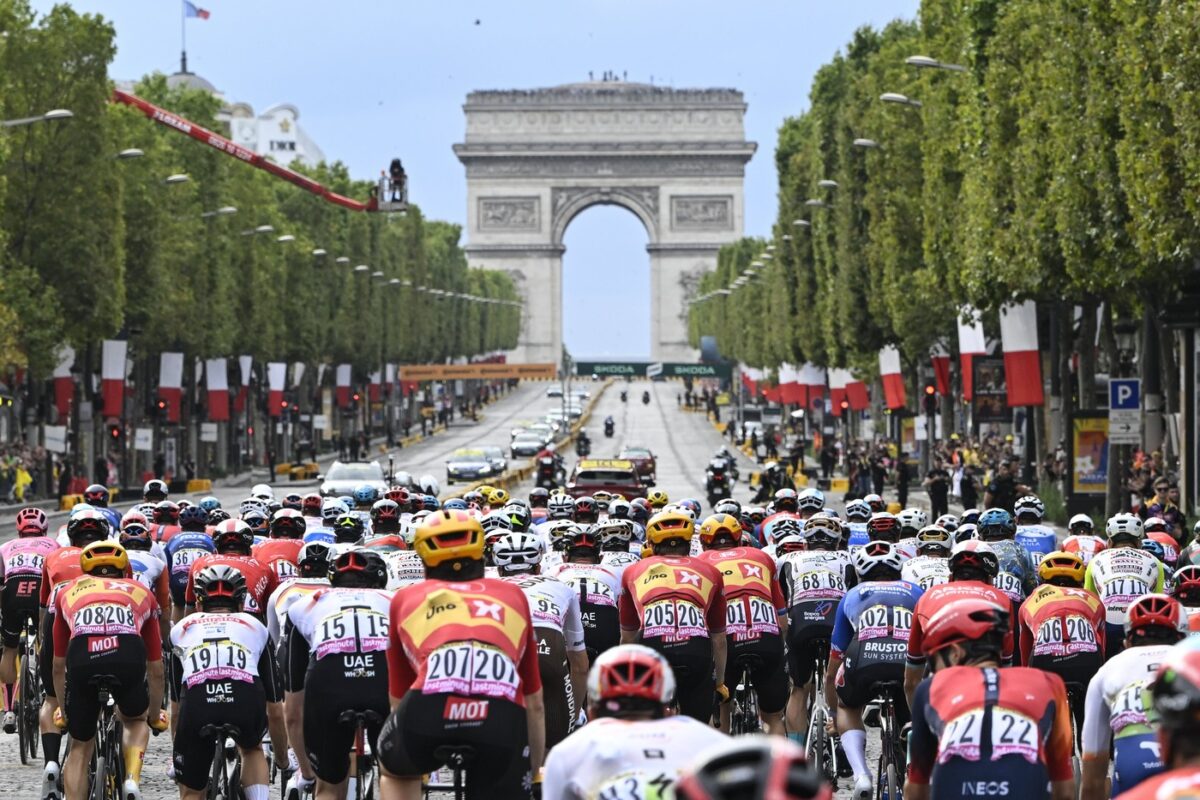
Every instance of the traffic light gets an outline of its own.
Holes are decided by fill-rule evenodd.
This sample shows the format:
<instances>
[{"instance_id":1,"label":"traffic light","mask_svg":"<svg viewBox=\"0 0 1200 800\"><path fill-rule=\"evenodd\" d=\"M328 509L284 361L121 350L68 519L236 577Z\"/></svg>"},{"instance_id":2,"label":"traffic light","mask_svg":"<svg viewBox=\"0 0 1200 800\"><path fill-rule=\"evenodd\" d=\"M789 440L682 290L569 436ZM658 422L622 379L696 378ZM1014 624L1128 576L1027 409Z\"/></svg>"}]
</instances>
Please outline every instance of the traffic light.
<instances>
[{"instance_id":1,"label":"traffic light","mask_svg":"<svg viewBox=\"0 0 1200 800\"><path fill-rule=\"evenodd\" d=\"M849 404L848 400L844 399L840 401L840 407L843 412L849 409Z\"/></svg>"},{"instance_id":2,"label":"traffic light","mask_svg":"<svg viewBox=\"0 0 1200 800\"><path fill-rule=\"evenodd\" d=\"M119 443L122 435L122 429L120 425L116 424L111 424L107 426L109 440L113 444Z\"/></svg>"},{"instance_id":3,"label":"traffic light","mask_svg":"<svg viewBox=\"0 0 1200 800\"><path fill-rule=\"evenodd\" d=\"M247 426L246 432L248 436L253 437L254 435L254 430L253 426L249 426L248 428Z\"/></svg>"},{"instance_id":4,"label":"traffic light","mask_svg":"<svg viewBox=\"0 0 1200 800\"><path fill-rule=\"evenodd\" d=\"M924 394L923 401L925 414L931 416L936 414L938 403L936 386L931 383L927 383L924 388Z\"/></svg>"}]
</instances>

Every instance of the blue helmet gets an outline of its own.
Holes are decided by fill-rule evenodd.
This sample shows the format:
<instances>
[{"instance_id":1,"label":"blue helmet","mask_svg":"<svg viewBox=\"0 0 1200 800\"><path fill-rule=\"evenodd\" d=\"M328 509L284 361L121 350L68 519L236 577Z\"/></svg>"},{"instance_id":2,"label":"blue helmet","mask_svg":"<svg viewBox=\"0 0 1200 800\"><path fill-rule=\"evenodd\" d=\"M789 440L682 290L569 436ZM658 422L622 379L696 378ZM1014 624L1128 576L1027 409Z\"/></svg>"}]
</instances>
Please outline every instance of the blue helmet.
<instances>
[{"instance_id":1,"label":"blue helmet","mask_svg":"<svg viewBox=\"0 0 1200 800\"><path fill-rule=\"evenodd\" d=\"M353 498L355 503L359 505L369 505L374 503L378 498L378 492L376 488L369 484L363 484L356 487L353 492Z\"/></svg>"},{"instance_id":2,"label":"blue helmet","mask_svg":"<svg viewBox=\"0 0 1200 800\"><path fill-rule=\"evenodd\" d=\"M1161 562L1166 562L1167 556L1164 546L1159 541L1147 538L1141 541L1141 549L1155 556Z\"/></svg>"},{"instance_id":3,"label":"blue helmet","mask_svg":"<svg viewBox=\"0 0 1200 800\"><path fill-rule=\"evenodd\" d=\"M348 509L355 507L355 498L351 495L342 495L335 498L341 501Z\"/></svg>"},{"instance_id":4,"label":"blue helmet","mask_svg":"<svg viewBox=\"0 0 1200 800\"><path fill-rule=\"evenodd\" d=\"M422 509L431 511L440 509L440 501L436 496L430 495L424 495L422 499Z\"/></svg>"},{"instance_id":5,"label":"blue helmet","mask_svg":"<svg viewBox=\"0 0 1200 800\"><path fill-rule=\"evenodd\" d=\"M466 501L460 498L450 498L442 505L442 509L447 510L461 510L466 511L468 508Z\"/></svg>"},{"instance_id":6,"label":"blue helmet","mask_svg":"<svg viewBox=\"0 0 1200 800\"><path fill-rule=\"evenodd\" d=\"M209 512L201 505L189 505L182 509L179 514L179 524L182 529L187 530L204 530L208 522Z\"/></svg>"},{"instance_id":7,"label":"blue helmet","mask_svg":"<svg viewBox=\"0 0 1200 800\"><path fill-rule=\"evenodd\" d=\"M1006 509L992 508L983 512L978 519L977 526L980 538L986 541L991 541L1008 538L1015 534L1016 528L1012 515Z\"/></svg>"},{"instance_id":8,"label":"blue helmet","mask_svg":"<svg viewBox=\"0 0 1200 800\"><path fill-rule=\"evenodd\" d=\"M214 496L209 495L201 499L198 504L206 513L218 508L221 508L221 501Z\"/></svg>"},{"instance_id":9,"label":"blue helmet","mask_svg":"<svg viewBox=\"0 0 1200 800\"><path fill-rule=\"evenodd\" d=\"M677 505L686 508L691 511L694 519L699 519L702 513L702 507L699 501L691 498L685 498L677 502Z\"/></svg>"}]
</instances>

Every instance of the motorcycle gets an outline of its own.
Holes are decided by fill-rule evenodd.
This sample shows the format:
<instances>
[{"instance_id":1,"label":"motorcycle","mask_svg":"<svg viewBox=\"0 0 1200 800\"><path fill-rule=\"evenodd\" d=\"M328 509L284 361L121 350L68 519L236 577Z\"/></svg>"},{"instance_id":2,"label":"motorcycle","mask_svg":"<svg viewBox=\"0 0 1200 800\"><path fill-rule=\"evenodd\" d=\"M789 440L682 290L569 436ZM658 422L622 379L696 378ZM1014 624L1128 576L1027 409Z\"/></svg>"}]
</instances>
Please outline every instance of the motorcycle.
<instances>
[{"instance_id":1,"label":"motorcycle","mask_svg":"<svg viewBox=\"0 0 1200 800\"><path fill-rule=\"evenodd\" d=\"M705 486L706 492L710 506L715 506L718 501L731 497L731 486L725 463L721 460L714 459L706 469Z\"/></svg>"},{"instance_id":2,"label":"motorcycle","mask_svg":"<svg viewBox=\"0 0 1200 800\"><path fill-rule=\"evenodd\" d=\"M648 405L651 401L651 396L649 391L644 391L642 395L642 401L644 405Z\"/></svg>"},{"instance_id":3,"label":"motorcycle","mask_svg":"<svg viewBox=\"0 0 1200 800\"><path fill-rule=\"evenodd\" d=\"M611 438L614 436L615 428L615 422L610 416L604 420L604 434L606 438Z\"/></svg>"},{"instance_id":4,"label":"motorcycle","mask_svg":"<svg viewBox=\"0 0 1200 800\"><path fill-rule=\"evenodd\" d=\"M627 398L628 394L624 389L620 393L620 401L623 403L627 402Z\"/></svg>"},{"instance_id":5,"label":"motorcycle","mask_svg":"<svg viewBox=\"0 0 1200 800\"><path fill-rule=\"evenodd\" d=\"M540 488L553 489L565 483L565 471L557 459L552 457L543 457L538 460L535 481L535 485Z\"/></svg>"},{"instance_id":6,"label":"motorcycle","mask_svg":"<svg viewBox=\"0 0 1200 800\"><path fill-rule=\"evenodd\" d=\"M581 458L587 458L590 454L591 443L589 437L581 433L576 441L575 448L576 454Z\"/></svg>"}]
</instances>

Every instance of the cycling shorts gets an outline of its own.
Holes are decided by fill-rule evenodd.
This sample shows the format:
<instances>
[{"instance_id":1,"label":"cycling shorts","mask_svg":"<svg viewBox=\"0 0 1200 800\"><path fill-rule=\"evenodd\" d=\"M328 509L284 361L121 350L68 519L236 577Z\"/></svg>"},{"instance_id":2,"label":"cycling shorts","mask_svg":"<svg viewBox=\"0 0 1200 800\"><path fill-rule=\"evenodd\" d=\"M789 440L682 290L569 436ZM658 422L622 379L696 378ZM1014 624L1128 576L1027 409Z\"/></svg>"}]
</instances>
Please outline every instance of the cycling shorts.
<instances>
[{"instance_id":1,"label":"cycling shorts","mask_svg":"<svg viewBox=\"0 0 1200 800\"><path fill-rule=\"evenodd\" d=\"M861 643L856 637L843 655L843 661L837 676L836 689L839 700L844 707L856 709L862 708L876 699L879 694L877 685L887 683L902 684L904 677L906 644L893 639L870 640ZM898 716L907 722L907 704L902 691L898 689L893 695L896 702ZM900 647L887 658L880 655L885 646Z\"/></svg>"},{"instance_id":2,"label":"cycling shorts","mask_svg":"<svg viewBox=\"0 0 1200 800\"><path fill-rule=\"evenodd\" d=\"M415 777L430 773L446 764L437 754L438 748L445 746L473 748L474 752L465 768L465 800L487 800L528 797L531 778L528 752L527 718L525 709L511 701L495 698L476 698L446 693L423 694L418 690L410 690L387 719L379 736L379 756L381 765L394 776Z\"/></svg>"},{"instance_id":3,"label":"cycling shorts","mask_svg":"<svg viewBox=\"0 0 1200 800\"><path fill-rule=\"evenodd\" d=\"M671 665L676 678L676 701L681 713L706 723L711 720L715 698L715 681L711 641L701 636L687 640L668 643L659 638L643 639L641 643L661 653Z\"/></svg>"},{"instance_id":4,"label":"cycling shorts","mask_svg":"<svg viewBox=\"0 0 1200 800\"><path fill-rule=\"evenodd\" d=\"M304 682L311 689L304 694L303 725L306 750L318 778L329 783L341 783L347 776L350 764L349 754L354 745L356 720L343 721L340 716L347 711L373 712L376 717L365 726L372 752L378 752L376 747L380 729L389 712L388 677L386 652L331 654L310 663Z\"/></svg>"},{"instance_id":5,"label":"cycling shorts","mask_svg":"<svg viewBox=\"0 0 1200 800\"><path fill-rule=\"evenodd\" d=\"M56 697L53 674L53 636L54 614L46 613L40 626L39 635L39 642L41 642L41 657L39 661L39 672L44 693L49 697Z\"/></svg>"},{"instance_id":6,"label":"cycling shorts","mask_svg":"<svg viewBox=\"0 0 1200 800\"><path fill-rule=\"evenodd\" d=\"M1145 779L1162 772L1164 768L1158 739L1154 733L1145 733L1115 739L1113 745L1113 764L1112 797L1116 797L1122 793L1130 790Z\"/></svg>"},{"instance_id":7,"label":"cycling shorts","mask_svg":"<svg viewBox=\"0 0 1200 800\"><path fill-rule=\"evenodd\" d=\"M617 607L581 604L581 616L584 632L585 646L590 663L600 654L620 644L620 628Z\"/></svg>"},{"instance_id":8,"label":"cycling shorts","mask_svg":"<svg viewBox=\"0 0 1200 800\"><path fill-rule=\"evenodd\" d=\"M1123 624L1114 624L1105 622L1105 646L1104 661L1106 662L1110 660L1124 649L1124 639L1125 633Z\"/></svg>"},{"instance_id":9,"label":"cycling shorts","mask_svg":"<svg viewBox=\"0 0 1200 800\"><path fill-rule=\"evenodd\" d=\"M81 636L73 638L68 645L66 660L67 675L64 713L68 721L68 731L73 739L81 741L93 739L96 735L100 710L99 691L91 683L97 676L110 676L115 679L111 691L117 707L127 718L143 717L147 712L149 701L146 683L146 648L140 636L133 634L119 634L114 636Z\"/></svg>"},{"instance_id":10,"label":"cycling shorts","mask_svg":"<svg viewBox=\"0 0 1200 800\"><path fill-rule=\"evenodd\" d=\"M1070 710L1077 730L1081 730L1084 717L1084 701L1089 683L1103 663L1103 653L1079 653L1062 656L1033 656L1027 666L1058 675L1069 689L1073 685L1078 687L1073 698L1069 690L1068 701L1072 701Z\"/></svg>"},{"instance_id":11,"label":"cycling shorts","mask_svg":"<svg viewBox=\"0 0 1200 800\"><path fill-rule=\"evenodd\" d=\"M203 790L206 786L211 768L217 736L215 731L203 736L200 732L207 726L232 725L239 731L233 738L239 748L248 750L261 746L263 735L267 728L266 703L262 684L258 681L251 683L235 680L202 682L187 689L181 699L173 745L173 758L177 780L190 789Z\"/></svg>"},{"instance_id":12,"label":"cycling shorts","mask_svg":"<svg viewBox=\"0 0 1200 800\"><path fill-rule=\"evenodd\" d=\"M561 631L543 627L534 627L534 635L538 645L539 672L542 681L545 712L546 746L547 750L565 739L577 714L566 654L565 640Z\"/></svg>"},{"instance_id":13,"label":"cycling shorts","mask_svg":"<svg viewBox=\"0 0 1200 800\"><path fill-rule=\"evenodd\" d=\"M787 659L788 671L795 686L799 687L807 685L813 678L814 665L822 642L827 653L833 629L832 621L829 625L822 623L811 623L795 626L790 618L787 633ZM798 605L793 611L800 610Z\"/></svg>"},{"instance_id":14,"label":"cycling shorts","mask_svg":"<svg viewBox=\"0 0 1200 800\"><path fill-rule=\"evenodd\" d=\"M748 667L760 711L770 714L782 712L786 703L789 689L782 636L765 634L757 640L732 643L729 648L724 683L731 691L739 683L738 660L749 657L758 662Z\"/></svg>"},{"instance_id":15,"label":"cycling shorts","mask_svg":"<svg viewBox=\"0 0 1200 800\"><path fill-rule=\"evenodd\" d=\"M39 612L39 596L42 577L35 575L21 575L6 580L0 593L0 644L9 649L17 648L26 620L37 621Z\"/></svg>"}]
</instances>

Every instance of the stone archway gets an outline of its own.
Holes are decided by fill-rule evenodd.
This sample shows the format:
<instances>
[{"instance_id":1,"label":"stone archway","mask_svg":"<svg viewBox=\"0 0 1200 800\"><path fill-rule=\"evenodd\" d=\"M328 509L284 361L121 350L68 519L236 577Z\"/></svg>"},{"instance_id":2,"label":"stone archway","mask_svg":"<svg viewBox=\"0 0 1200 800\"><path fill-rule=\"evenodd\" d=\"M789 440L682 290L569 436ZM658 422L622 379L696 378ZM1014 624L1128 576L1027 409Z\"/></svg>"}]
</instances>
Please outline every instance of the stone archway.
<instances>
[{"instance_id":1,"label":"stone archway","mask_svg":"<svg viewBox=\"0 0 1200 800\"><path fill-rule=\"evenodd\" d=\"M520 342L513 357L518 360L559 362L562 350L562 239L571 220L588 207L600 204L618 205L638 216L648 232L652 292L651 355L654 360L693 360L696 352L687 345L686 309L702 274L714 268L719 247L742 236L744 168L757 146L745 140L743 122L746 105L740 92L726 89L679 90L621 81L598 81L537 90L472 92L464 106L467 122L465 142L453 148L466 170L468 189L468 257L474 265L506 270L514 278L525 304Z\"/></svg>"}]
</instances>

